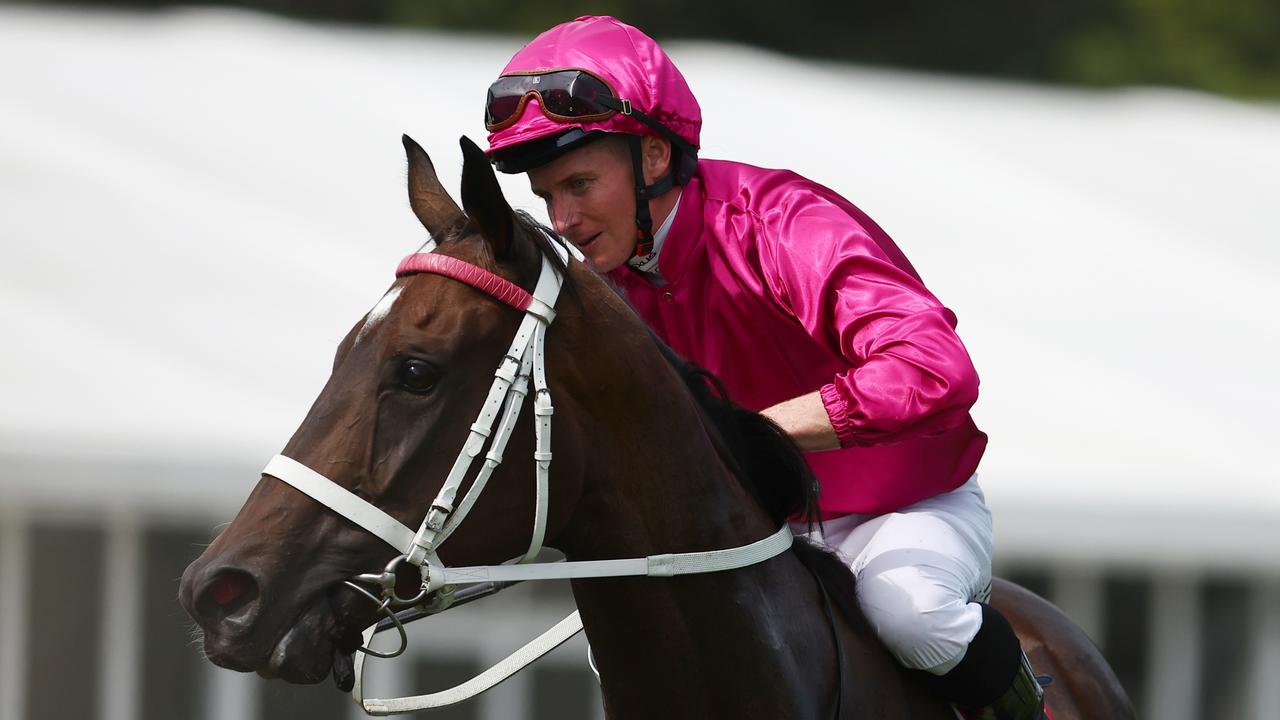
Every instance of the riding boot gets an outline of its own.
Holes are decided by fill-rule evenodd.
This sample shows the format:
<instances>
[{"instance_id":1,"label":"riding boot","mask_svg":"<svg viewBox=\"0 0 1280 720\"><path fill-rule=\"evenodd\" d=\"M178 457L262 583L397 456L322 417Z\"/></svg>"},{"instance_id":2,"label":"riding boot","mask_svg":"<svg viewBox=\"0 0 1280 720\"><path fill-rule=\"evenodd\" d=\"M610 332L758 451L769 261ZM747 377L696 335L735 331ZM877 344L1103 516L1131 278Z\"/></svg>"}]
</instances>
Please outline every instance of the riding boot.
<instances>
[{"instance_id":1,"label":"riding boot","mask_svg":"<svg viewBox=\"0 0 1280 720\"><path fill-rule=\"evenodd\" d=\"M1004 616L988 605L981 603L983 622L959 663L941 676L926 674L926 681L936 692L949 701L969 720L1042 720L1046 717L1043 707L1043 692L1012 628Z\"/></svg>"},{"instance_id":2,"label":"riding boot","mask_svg":"<svg viewBox=\"0 0 1280 720\"><path fill-rule=\"evenodd\" d=\"M1031 668L1029 661L1023 652L1017 675L1009 688L999 697L986 706L975 709L960 709L961 714L968 720L1045 720L1046 716L1044 709L1044 693Z\"/></svg>"}]
</instances>

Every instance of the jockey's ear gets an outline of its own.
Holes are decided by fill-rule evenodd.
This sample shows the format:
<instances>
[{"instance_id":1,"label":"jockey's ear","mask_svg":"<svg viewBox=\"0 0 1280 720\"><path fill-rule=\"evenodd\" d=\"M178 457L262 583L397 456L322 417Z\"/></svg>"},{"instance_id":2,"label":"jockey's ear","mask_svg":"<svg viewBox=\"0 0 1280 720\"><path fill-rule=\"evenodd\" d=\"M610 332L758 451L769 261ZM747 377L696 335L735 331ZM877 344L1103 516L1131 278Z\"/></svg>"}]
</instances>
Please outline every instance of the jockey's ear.
<instances>
[{"instance_id":1,"label":"jockey's ear","mask_svg":"<svg viewBox=\"0 0 1280 720\"><path fill-rule=\"evenodd\" d=\"M402 138L408 162L408 192L411 208L435 241L441 242L465 223L465 215L439 182L433 165L428 155L420 145L406 134Z\"/></svg>"},{"instance_id":2,"label":"jockey's ear","mask_svg":"<svg viewBox=\"0 0 1280 720\"><path fill-rule=\"evenodd\" d=\"M467 137L463 136L460 141L464 157L462 180L462 203L469 221L478 229L491 246L495 258L501 260L506 257L512 244L514 229L514 212L505 200L493 169L487 157L481 149Z\"/></svg>"},{"instance_id":3,"label":"jockey's ear","mask_svg":"<svg viewBox=\"0 0 1280 720\"><path fill-rule=\"evenodd\" d=\"M641 148L646 184L650 184L667 175L671 167L673 156L671 142L665 138L651 135L646 135L641 140Z\"/></svg>"}]
</instances>

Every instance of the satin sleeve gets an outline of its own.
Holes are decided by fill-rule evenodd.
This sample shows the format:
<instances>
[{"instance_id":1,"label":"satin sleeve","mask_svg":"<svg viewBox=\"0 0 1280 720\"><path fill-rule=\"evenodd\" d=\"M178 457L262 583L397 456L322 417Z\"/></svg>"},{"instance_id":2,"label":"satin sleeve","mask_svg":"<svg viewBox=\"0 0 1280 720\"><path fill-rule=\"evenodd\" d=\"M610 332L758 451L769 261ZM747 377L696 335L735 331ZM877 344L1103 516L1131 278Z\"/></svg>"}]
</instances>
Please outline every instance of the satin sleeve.
<instances>
[{"instance_id":1,"label":"satin sleeve","mask_svg":"<svg viewBox=\"0 0 1280 720\"><path fill-rule=\"evenodd\" d=\"M794 204L762 222L759 261L775 300L797 318L809 335L847 359L849 367L820 388L820 395L842 447L888 444L914 437L941 434L963 423L978 395L978 377L971 360L955 330L957 318L928 291L896 246L877 228L867 229L849 210L821 197Z\"/></svg>"}]
</instances>

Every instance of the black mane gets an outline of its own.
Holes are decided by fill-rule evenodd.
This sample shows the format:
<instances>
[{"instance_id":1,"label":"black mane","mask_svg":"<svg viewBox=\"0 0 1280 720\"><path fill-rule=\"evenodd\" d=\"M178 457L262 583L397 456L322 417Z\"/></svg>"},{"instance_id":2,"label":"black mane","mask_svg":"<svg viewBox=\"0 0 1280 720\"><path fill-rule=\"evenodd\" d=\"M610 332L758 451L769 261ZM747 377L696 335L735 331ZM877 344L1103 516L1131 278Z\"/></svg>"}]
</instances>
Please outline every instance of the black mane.
<instances>
[{"instance_id":1,"label":"black mane","mask_svg":"<svg viewBox=\"0 0 1280 720\"><path fill-rule=\"evenodd\" d=\"M766 512L776 526L790 518L812 525L817 522L819 485L798 447L786 432L766 417L734 403L720 380L713 373L678 355L655 335L654 340L670 364L679 373L706 416L710 418L730 453L731 469Z\"/></svg>"},{"instance_id":2,"label":"black mane","mask_svg":"<svg viewBox=\"0 0 1280 720\"><path fill-rule=\"evenodd\" d=\"M571 287L567 265L553 246L553 242L567 248L567 243L558 233L537 221L534 217L524 210L514 210L516 223L527 231L528 236L535 244L542 254L550 260L553 266L561 275L565 287Z\"/></svg>"},{"instance_id":3,"label":"black mane","mask_svg":"<svg viewBox=\"0 0 1280 720\"><path fill-rule=\"evenodd\" d=\"M820 486L798 447L785 431L766 417L733 403L722 383L714 374L681 357L654 334L654 341L669 362L677 371L728 447L734 466L730 468L768 514L775 525L791 520L807 524L809 532L821 527L818 500ZM821 592L845 617L865 624L856 601L855 579L850 567L833 552L803 536L795 537L791 548L796 557L813 575Z\"/></svg>"}]
</instances>

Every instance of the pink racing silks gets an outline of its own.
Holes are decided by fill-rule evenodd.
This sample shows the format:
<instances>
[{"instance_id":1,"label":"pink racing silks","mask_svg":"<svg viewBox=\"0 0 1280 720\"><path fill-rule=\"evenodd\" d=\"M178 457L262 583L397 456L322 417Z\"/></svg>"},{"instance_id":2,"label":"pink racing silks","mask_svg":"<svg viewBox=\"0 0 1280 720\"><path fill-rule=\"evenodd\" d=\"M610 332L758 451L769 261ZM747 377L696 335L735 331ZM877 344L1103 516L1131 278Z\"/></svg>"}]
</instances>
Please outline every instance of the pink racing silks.
<instances>
[{"instance_id":1,"label":"pink racing silks","mask_svg":"<svg viewBox=\"0 0 1280 720\"><path fill-rule=\"evenodd\" d=\"M821 508L827 517L852 513L883 514L960 486L975 472L987 441L968 413L979 392L977 374L955 330L956 317L930 293L898 247L868 216L833 192L794 173L719 161L700 161L697 175L685 189L658 264L666 285L658 285L624 266L610 274L645 320L674 350L719 375L737 403L756 410L818 390L843 448L806 455L822 484Z\"/></svg>"}]
</instances>

